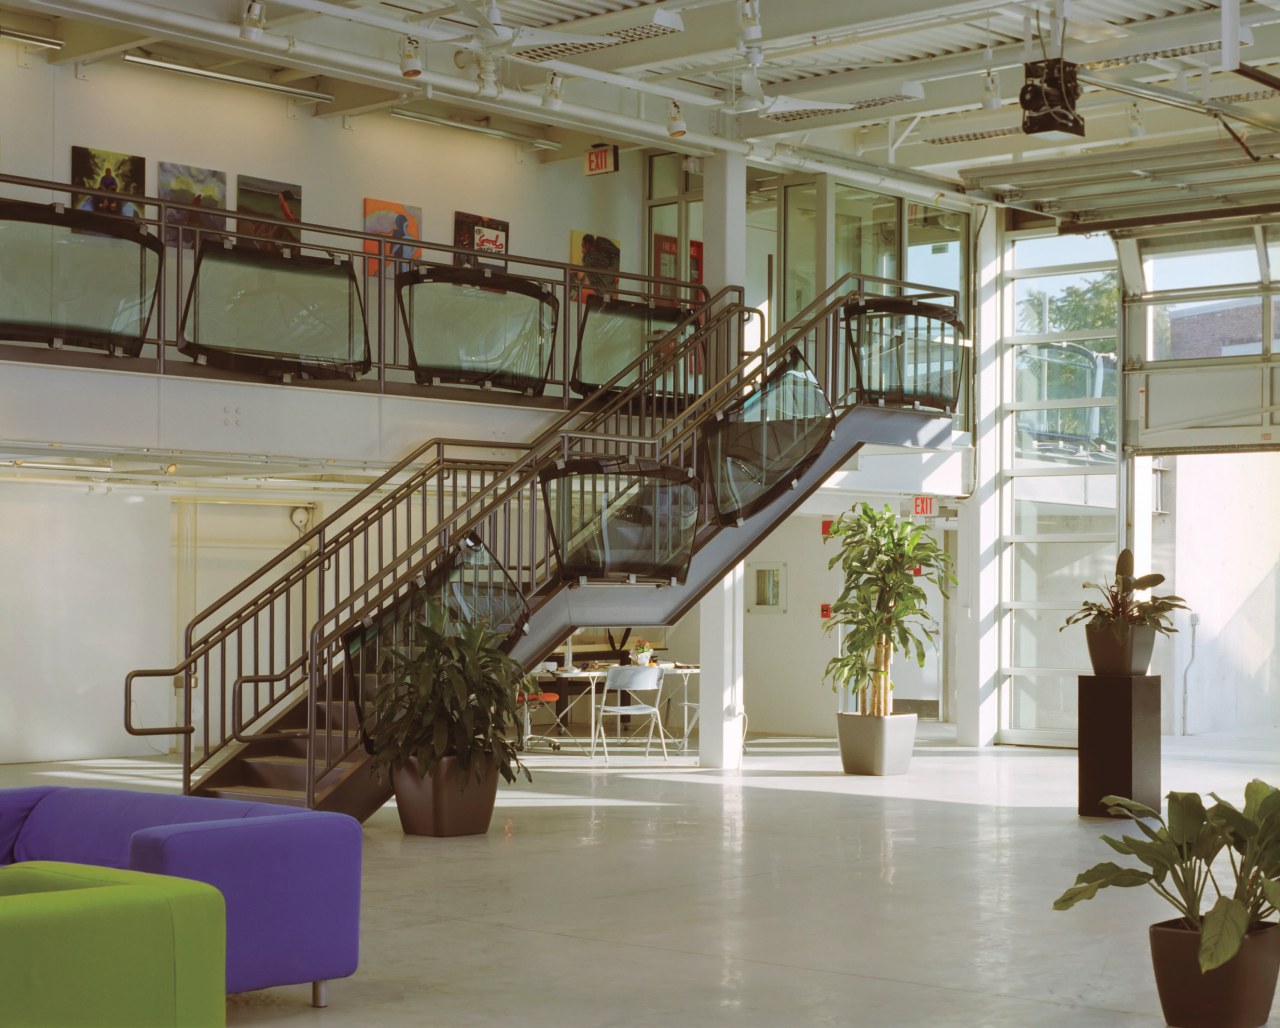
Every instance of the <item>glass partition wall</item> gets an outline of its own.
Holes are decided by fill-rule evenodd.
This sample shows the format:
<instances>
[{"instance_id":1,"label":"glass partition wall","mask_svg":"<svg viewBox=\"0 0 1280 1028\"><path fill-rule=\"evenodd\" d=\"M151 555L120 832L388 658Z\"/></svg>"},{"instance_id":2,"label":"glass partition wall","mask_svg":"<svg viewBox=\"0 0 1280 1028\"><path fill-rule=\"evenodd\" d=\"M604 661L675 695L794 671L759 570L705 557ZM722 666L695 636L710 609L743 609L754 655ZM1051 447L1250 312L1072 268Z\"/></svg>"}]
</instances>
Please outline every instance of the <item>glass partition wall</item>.
<instances>
[{"instance_id":1,"label":"glass partition wall","mask_svg":"<svg viewBox=\"0 0 1280 1028\"><path fill-rule=\"evenodd\" d=\"M1119 292L1115 248L1108 237L1014 237L1004 251L1001 357L1002 518L1000 544L1001 592L1001 742L1075 745L1077 676L1088 669L1082 631L1058 632L1069 612L1080 606L1083 582L1107 580L1113 571L1118 533L1118 354Z\"/></svg>"}]
</instances>

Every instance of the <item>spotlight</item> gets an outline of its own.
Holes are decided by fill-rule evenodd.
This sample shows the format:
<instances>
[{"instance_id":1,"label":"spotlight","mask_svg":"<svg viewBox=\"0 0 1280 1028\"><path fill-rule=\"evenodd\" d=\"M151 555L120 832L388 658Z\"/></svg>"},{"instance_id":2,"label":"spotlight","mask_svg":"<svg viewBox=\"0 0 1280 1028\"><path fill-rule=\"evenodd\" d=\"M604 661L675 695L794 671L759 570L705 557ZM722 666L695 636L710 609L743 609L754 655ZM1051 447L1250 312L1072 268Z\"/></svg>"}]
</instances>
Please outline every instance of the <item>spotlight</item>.
<instances>
[{"instance_id":1,"label":"spotlight","mask_svg":"<svg viewBox=\"0 0 1280 1028\"><path fill-rule=\"evenodd\" d=\"M423 67L420 52L420 41L412 36L405 35L401 41L400 68L402 76L406 78L417 78L423 73Z\"/></svg>"},{"instance_id":2,"label":"spotlight","mask_svg":"<svg viewBox=\"0 0 1280 1028\"><path fill-rule=\"evenodd\" d=\"M257 41L261 39L265 25L265 4L259 0L250 0L241 19L240 34L241 38L250 41Z\"/></svg>"},{"instance_id":3,"label":"spotlight","mask_svg":"<svg viewBox=\"0 0 1280 1028\"><path fill-rule=\"evenodd\" d=\"M558 110L563 105L563 77L558 73L552 72L548 79L542 101L542 105L549 110Z\"/></svg>"},{"instance_id":4,"label":"spotlight","mask_svg":"<svg viewBox=\"0 0 1280 1028\"><path fill-rule=\"evenodd\" d=\"M749 44L757 42L762 39L762 28L760 18L758 0L743 0L740 7L738 20L739 40L744 44Z\"/></svg>"},{"instance_id":5,"label":"spotlight","mask_svg":"<svg viewBox=\"0 0 1280 1028\"><path fill-rule=\"evenodd\" d=\"M1047 138L1067 140L1085 135L1083 118L1076 112L1075 103L1080 94L1076 65L1061 58L1025 63L1025 81L1019 95L1019 102L1022 109L1022 131L1026 134L1039 134Z\"/></svg>"},{"instance_id":6,"label":"spotlight","mask_svg":"<svg viewBox=\"0 0 1280 1028\"><path fill-rule=\"evenodd\" d=\"M1002 102L999 80L994 71L988 70L985 75L983 87L982 108L991 111L998 110Z\"/></svg>"},{"instance_id":7,"label":"spotlight","mask_svg":"<svg viewBox=\"0 0 1280 1028\"><path fill-rule=\"evenodd\" d=\"M667 120L667 125L668 135L672 138L677 138L685 136L687 132L687 126L682 114L678 103L674 99L671 103Z\"/></svg>"}]
</instances>

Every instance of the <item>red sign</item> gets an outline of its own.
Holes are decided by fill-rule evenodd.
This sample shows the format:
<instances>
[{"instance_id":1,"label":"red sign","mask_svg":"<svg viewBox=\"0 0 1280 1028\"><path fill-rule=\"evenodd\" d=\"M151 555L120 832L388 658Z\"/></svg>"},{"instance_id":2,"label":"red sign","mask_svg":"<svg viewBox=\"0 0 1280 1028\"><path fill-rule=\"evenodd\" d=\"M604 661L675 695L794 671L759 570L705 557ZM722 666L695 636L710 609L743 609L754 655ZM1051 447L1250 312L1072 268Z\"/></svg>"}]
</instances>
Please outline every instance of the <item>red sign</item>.
<instances>
[{"instance_id":1,"label":"red sign","mask_svg":"<svg viewBox=\"0 0 1280 1028\"><path fill-rule=\"evenodd\" d=\"M828 537L830 535L830 531L833 524L833 519L823 519L821 525L821 533L824 538Z\"/></svg>"},{"instance_id":2,"label":"red sign","mask_svg":"<svg viewBox=\"0 0 1280 1028\"><path fill-rule=\"evenodd\" d=\"M828 619L832 616L831 603L822 603L820 606L820 616L824 619Z\"/></svg>"},{"instance_id":3,"label":"red sign","mask_svg":"<svg viewBox=\"0 0 1280 1028\"><path fill-rule=\"evenodd\" d=\"M618 171L618 157L619 151L617 146L596 146L587 151L585 155L585 175L589 176L610 173Z\"/></svg>"},{"instance_id":4,"label":"red sign","mask_svg":"<svg viewBox=\"0 0 1280 1028\"><path fill-rule=\"evenodd\" d=\"M920 517L932 517L936 515L935 498L931 496L915 496L913 499L913 515Z\"/></svg>"}]
</instances>

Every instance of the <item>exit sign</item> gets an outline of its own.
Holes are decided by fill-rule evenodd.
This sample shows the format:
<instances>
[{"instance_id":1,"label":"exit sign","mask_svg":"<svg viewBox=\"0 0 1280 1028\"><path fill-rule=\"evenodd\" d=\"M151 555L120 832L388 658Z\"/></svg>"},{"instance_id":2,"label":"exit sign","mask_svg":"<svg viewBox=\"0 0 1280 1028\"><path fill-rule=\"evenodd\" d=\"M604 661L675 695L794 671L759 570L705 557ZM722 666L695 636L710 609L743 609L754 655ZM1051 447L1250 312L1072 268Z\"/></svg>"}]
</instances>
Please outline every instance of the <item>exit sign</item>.
<instances>
[{"instance_id":1,"label":"exit sign","mask_svg":"<svg viewBox=\"0 0 1280 1028\"><path fill-rule=\"evenodd\" d=\"M935 517L937 513L935 498L931 496L920 496L918 495L913 497L913 516L918 517Z\"/></svg>"},{"instance_id":2,"label":"exit sign","mask_svg":"<svg viewBox=\"0 0 1280 1028\"><path fill-rule=\"evenodd\" d=\"M585 155L585 175L589 176L616 172L618 168L618 158L619 152L617 146L594 146Z\"/></svg>"}]
</instances>

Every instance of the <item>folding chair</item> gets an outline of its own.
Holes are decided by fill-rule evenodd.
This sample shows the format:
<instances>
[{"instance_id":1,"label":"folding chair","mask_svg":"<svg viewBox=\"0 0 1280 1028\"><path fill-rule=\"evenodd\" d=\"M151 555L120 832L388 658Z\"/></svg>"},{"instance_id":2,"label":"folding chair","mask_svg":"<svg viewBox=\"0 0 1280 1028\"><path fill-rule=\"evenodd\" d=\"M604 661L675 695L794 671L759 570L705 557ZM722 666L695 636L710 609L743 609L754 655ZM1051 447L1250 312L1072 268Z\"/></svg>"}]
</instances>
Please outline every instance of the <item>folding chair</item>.
<instances>
[{"instance_id":1,"label":"folding chair","mask_svg":"<svg viewBox=\"0 0 1280 1028\"><path fill-rule=\"evenodd\" d=\"M644 666L631 665L610 668L607 673L595 723L592 729L592 743L591 754L594 758L596 737L599 736L607 764L608 758L607 741L604 728L604 717L617 716L620 736L622 716L648 718L648 733L645 755L649 754L655 729L659 736L665 761L667 752L658 703L663 680L663 668L654 665ZM617 693L615 703L609 703L609 693ZM631 735L636 735L645 726L641 725Z\"/></svg>"}]
</instances>

